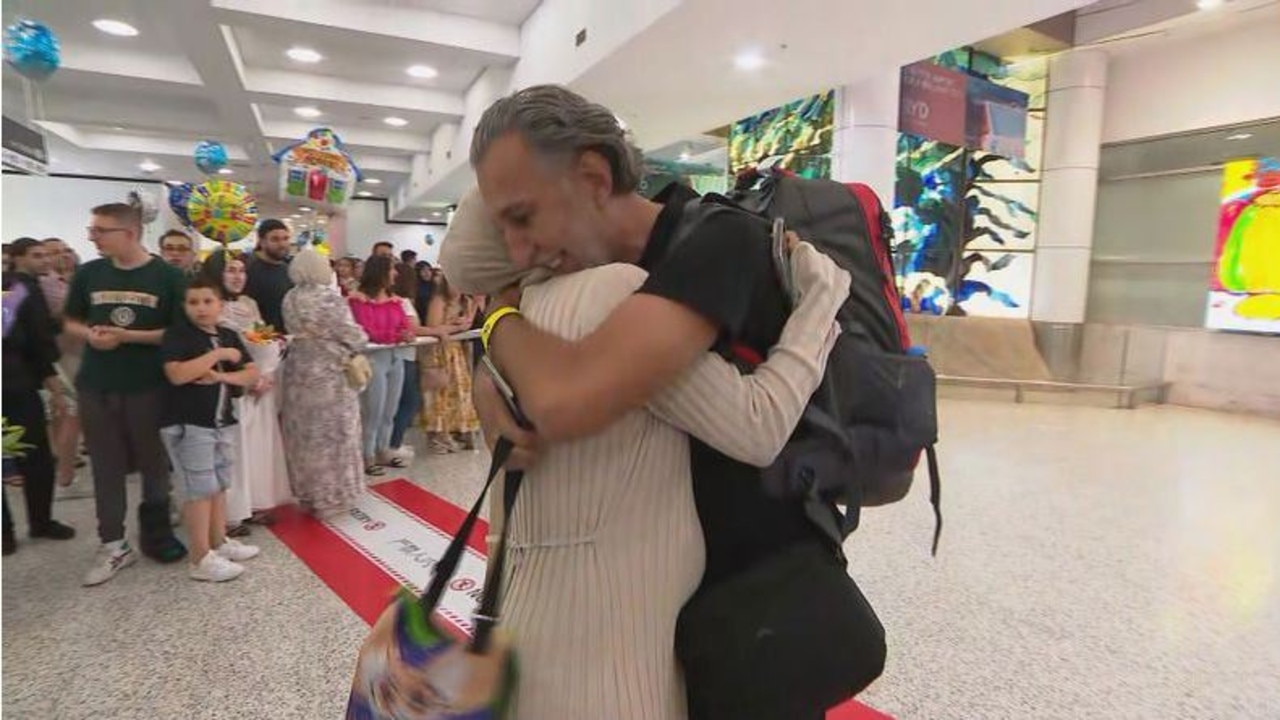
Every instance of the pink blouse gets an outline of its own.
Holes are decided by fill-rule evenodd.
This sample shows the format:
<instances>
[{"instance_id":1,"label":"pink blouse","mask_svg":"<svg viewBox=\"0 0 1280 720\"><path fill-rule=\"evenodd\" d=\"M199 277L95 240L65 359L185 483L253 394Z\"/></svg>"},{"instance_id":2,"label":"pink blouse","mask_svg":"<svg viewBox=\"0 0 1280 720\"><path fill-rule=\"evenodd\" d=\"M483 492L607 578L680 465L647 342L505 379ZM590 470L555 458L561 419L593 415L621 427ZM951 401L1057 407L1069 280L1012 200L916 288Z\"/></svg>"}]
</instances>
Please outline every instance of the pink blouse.
<instances>
[{"instance_id":1,"label":"pink blouse","mask_svg":"<svg viewBox=\"0 0 1280 720\"><path fill-rule=\"evenodd\" d=\"M404 333L411 327L401 303L397 299L381 302L359 299L347 298L355 320L368 334L370 343L381 344L396 344L402 342Z\"/></svg>"}]
</instances>

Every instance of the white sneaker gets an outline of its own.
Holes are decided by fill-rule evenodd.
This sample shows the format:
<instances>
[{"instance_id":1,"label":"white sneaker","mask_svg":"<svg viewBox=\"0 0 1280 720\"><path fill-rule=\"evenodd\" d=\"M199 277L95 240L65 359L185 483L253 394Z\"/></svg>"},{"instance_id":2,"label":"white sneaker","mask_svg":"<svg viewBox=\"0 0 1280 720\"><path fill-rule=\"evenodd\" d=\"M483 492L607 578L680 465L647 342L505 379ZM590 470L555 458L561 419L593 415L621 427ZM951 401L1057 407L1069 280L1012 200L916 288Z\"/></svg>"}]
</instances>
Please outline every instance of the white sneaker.
<instances>
[{"instance_id":1,"label":"white sneaker","mask_svg":"<svg viewBox=\"0 0 1280 720\"><path fill-rule=\"evenodd\" d=\"M214 582L223 582L232 580L240 576L245 571L244 567L224 558L213 551L209 551L198 565L189 565L189 576L194 580Z\"/></svg>"},{"instance_id":2,"label":"white sneaker","mask_svg":"<svg viewBox=\"0 0 1280 720\"><path fill-rule=\"evenodd\" d=\"M216 554L227 560L237 562L242 562L254 558L260 554L260 548L255 546L242 543L233 538L226 538L223 544L219 547L215 549Z\"/></svg>"},{"instance_id":3,"label":"white sneaker","mask_svg":"<svg viewBox=\"0 0 1280 720\"><path fill-rule=\"evenodd\" d=\"M118 571L133 564L137 561L137 555L125 540L103 544L92 566L86 574L83 580L83 586L94 586L104 583L114 577Z\"/></svg>"}]
</instances>

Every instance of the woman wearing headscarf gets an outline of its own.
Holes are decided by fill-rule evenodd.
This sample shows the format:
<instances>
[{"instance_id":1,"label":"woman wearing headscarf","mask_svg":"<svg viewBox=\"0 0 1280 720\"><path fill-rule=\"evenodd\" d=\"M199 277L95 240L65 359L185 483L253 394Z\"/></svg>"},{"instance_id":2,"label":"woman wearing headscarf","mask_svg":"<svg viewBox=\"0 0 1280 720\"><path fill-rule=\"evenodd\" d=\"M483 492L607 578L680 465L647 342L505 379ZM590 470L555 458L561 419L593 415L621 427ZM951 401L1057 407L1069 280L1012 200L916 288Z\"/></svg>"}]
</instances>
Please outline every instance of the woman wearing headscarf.
<instances>
[{"instance_id":1,"label":"woman wearing headscarf","mask_svg":"<svg viewBox=\"0 0 1280 720\"><path fill-rule=\"evenodd\" d=\"M319 516L343 512L365 491L359 394L349 383L344 369L351 357L364 349L369 340L364 330L355 322L347 303L332 285L334 275L326 259L310 247L295 256L288 270L294 286L283 299L283 316L291 334L291 346L281 369L283 389L281 404L284 445L292 491L302 508Z\"/></svg>"},{"instance_id":2,"label":"woman wearing headscarf","mask_svg":"<svg viewBox=\"0 0 1280 720\"><path fill-rule=\"evenodd\" d=\"M243 293L247 281L246 264L241 254L218 250L202 264L201 274L222 289L224 303L220 324L237 332L260 373L260 381L243 395L234 399L241 443L233 483L226 496L227 521L232 525L227 534L235 538L249 534L245 521L269 523L271 509L290 501L291 495L280 427L276 387L283 341L260 338L253 330L264 321L256 301Z\"/></svg>"},{"instance_id":3,"label":"woman wearing headscarf","mask_svg":"<svg viewBox=\"0 0 1280 720\"><path fill-rule=\"evenodd\" d=\"M512 717L524 720L571 718L685 718L686 699L674 649L677 614L701 581L705 558L703 537L693 497L688 434L735 458L756 465L768 465L784 445L821 377L837 331L833 319L848 293L848 276L830 260L803 242L792 252L793 276L802 297L768 360L748 376L710 352L645 408L632 411L598 435L549 447L527 475L511 519L501 517L499 501L490 507L494 528L510 520L506 592L501 615L521 664ZM500 234L474 191L460 203L442 250L441 263L453 281L466 292L492 294L516 283L524 285L520 311L535 325L572 341L586 335L645 281L645 271L630 265L607 265L547 280L546 271L518 272L513 267Z\"/></svg>"}]
</instances>

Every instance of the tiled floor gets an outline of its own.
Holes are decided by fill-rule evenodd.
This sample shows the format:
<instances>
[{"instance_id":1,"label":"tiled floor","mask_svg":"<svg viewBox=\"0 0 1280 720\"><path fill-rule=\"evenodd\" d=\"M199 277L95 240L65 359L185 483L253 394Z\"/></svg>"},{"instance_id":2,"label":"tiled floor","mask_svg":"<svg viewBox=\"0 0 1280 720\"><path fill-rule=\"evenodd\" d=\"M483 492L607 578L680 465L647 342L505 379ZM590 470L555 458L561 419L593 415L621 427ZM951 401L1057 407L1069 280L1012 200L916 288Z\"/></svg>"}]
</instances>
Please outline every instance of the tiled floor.
<instances>
[{"instance_id":1,"label":"tiled floor","mask_svg":"<svg viewBox=\"0 0 1280 720\"><path fill-rule=\"evenodd\" d=\"M890 635L890 660L884 676L862 699L899 718L1280 718L1280 423L1173 408L1132 411L951 401L944 403L942 456L947 526L938 558L928 557L932 521L924 482L900 505L868 511L848 547L852 572L880 613ZM225 587L193 583L179 569L141 562L101 588L81 588L78 581L93 553L93 500L59 500L55 513L82 532L69 543L23 542L19 553L3 560L3 714L16 720L78 718L339 718L364 624L268 532L256 530L252 539L265 549L244 577ZM471 498L485 458L468 454L416 463L411 476L429 490L462 505Z\"/></svg>"}]
</instances>

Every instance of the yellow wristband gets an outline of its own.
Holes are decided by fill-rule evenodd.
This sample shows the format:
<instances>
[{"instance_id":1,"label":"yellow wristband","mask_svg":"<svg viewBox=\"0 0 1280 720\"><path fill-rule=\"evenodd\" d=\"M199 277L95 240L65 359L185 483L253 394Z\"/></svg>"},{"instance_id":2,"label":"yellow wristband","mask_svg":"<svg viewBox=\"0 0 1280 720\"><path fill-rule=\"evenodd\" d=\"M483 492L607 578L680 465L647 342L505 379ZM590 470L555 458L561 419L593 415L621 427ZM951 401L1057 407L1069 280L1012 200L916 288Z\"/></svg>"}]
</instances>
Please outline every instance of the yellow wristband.
<instances>
[{"instance_id":1,"label":"yellow wristband","mask_svg":"<svg viewBox=\"0 0 1280 720\"><path fill-rule=\"evenodd\" d=\"M494 329L501 320L511 315L520 315L521 313L517 308L509 306L505 306L496 310L488 316L481 331L481 339L485 352L489 352L490 339Z\"/></svg>"}]
</instances>

